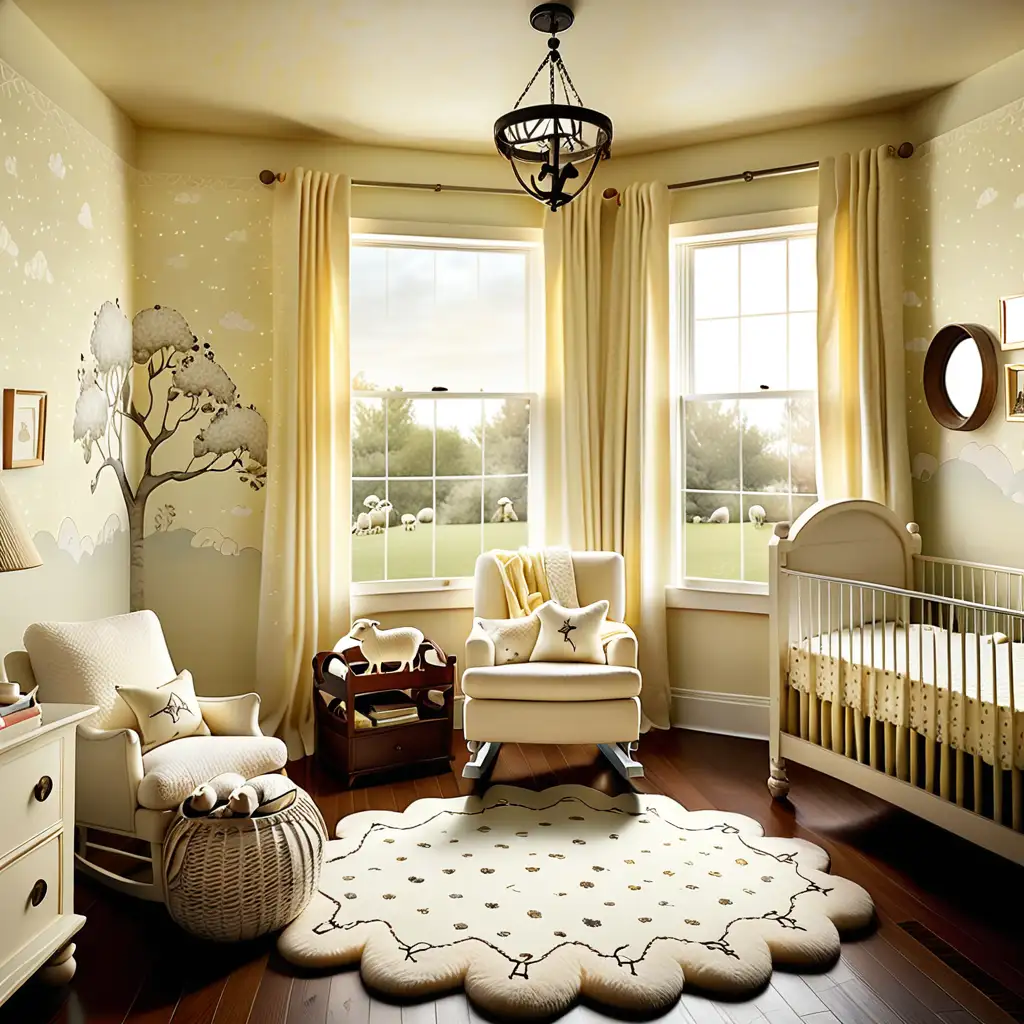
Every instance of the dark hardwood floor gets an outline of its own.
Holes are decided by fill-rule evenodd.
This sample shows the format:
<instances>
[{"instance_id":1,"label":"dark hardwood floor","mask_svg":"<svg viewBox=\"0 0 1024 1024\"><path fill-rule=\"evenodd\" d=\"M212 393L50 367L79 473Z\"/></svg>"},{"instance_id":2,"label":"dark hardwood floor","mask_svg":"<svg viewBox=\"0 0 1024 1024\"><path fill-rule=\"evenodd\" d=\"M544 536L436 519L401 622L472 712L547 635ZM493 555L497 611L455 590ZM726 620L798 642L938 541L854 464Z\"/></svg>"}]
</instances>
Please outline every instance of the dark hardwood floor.
<instances>
[{"instance_id":1,"label":"dark hardwood floor","mask_svg":"<svg viewBox=\"0 0 1024 1024\"><path fill-rule=\"evenodd\" d=\"M844 784L793 765L791 803L773 804L765 788L767 751L764 743L674 730L644 737L639 748L648 774L635 788L670 795L690 809L720 808L744 813L760 821L770 835L803 837L828 849L833 870L864 885L875 899L879 922L872 934L844 944L842 957L830 971L815 976L775 972L769 987L748 1002L716 1002L688 992L662 1019L668 1024L939 1024L1024 1022L1024 871ZM89 918L78 938L78 972L69 988L55 993L31 982L0 1010L0 1024L348 1024L476 1024L482 1019L460 991L435 1001L402 1005L377 1000L365 991L355 970L326 976L300 976L274 954L273 940L217 947L190 939L170 922L162 907L124 898L83 879L76 885L76 909ZM449 773L347 789L306 760L289 766L292 777L314 795L330 827L349 812L372 808L402 809L418 797L456 796L473 790L459 775L466 756L457 733L455 761ZM626 785L598 756L595 747L504 746L491 780L537 789L570 781L617 793ZM593 1008L578 1005L562 1019L570 1024L593 1024L608 1019Z\"/></svg>"}]
</instances>

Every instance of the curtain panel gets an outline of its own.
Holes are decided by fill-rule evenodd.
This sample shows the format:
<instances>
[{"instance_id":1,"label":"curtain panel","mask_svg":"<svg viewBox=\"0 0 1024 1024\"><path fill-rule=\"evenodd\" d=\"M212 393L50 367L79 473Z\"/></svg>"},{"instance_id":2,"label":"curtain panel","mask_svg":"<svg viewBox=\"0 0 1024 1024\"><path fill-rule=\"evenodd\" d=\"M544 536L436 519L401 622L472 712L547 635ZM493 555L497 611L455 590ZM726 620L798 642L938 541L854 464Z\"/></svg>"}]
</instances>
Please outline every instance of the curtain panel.
<instances>
[{"instance_id":1,"label":"curtain panel","mask_svg":"<svg viewBox=\"0 0 1024 1024\"><path fill-rule=\"evenodd\" d=\"M901 223L897 161L884 147L822 160L820 167L817 249L818 287L818 480L822 499L865 498L889 505L905 523L912 519L912 491L906 417L906 388L903 336Z\"/></svg>"},{"instance_id":2,"label":"curtain panel","mask_svg":"<svg viewBox=\"0 0 1024 1024\"><path fill-rule=\"evenodd\" d=\"M671 548L671 438L669 332L669 269L668 192L663 184L633 184L622 192L619 206L592 190L546 220L547 331L545 425L546 524L548 543L563 543L575 549L618 551L626 559L627 621L637 633L643 682L641 701L646 725L667 729L670 723L665 593L669 570L666 554Z\"/></svg>"},{"instance_id":3,"label":"curtain panel","mask_svg":"<svg viewBox=\"0 0 1024 1024\"><path fill-rule=\"evenodd\" d=\"M317 651L332 647L349 626L351 487L348 308L350 223L350 181L347 177L296 168L275 188L273 225L274 326L270 430L257 647L257 688L262 700L261 727L284 738L291 760L313 751L312 658Z\"/></svg>"}]
</instances>

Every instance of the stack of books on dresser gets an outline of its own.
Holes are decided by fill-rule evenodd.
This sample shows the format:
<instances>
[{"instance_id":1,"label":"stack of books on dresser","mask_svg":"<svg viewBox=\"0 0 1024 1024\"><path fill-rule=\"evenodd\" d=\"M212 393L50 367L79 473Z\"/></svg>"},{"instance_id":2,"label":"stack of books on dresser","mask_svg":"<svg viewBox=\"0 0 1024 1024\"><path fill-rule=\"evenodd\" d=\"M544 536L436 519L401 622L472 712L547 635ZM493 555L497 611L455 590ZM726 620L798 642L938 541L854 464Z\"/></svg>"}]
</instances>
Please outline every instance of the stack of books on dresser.
<instances>
[{"instance_id":1,"label":"stack of books on dresser","mask_svg":"<svg viewBox=\"0 0 1024 1024\"><path fill-rule=\"evenodd\" d=\"M41 708L36 698L36 692L34 688L28 695L20 695L13 699L0 698L0 745L22 733L39 728L42 723Z\"/></svg>"},{"instance_id":2,"label":"stack of books on dresser","mask_svg":"<svg viewBox=\"0 0 1024 1024\"><path fill-rule=\"evenodd\" d=\"M402 724L419 720L419 716L416 703L412 701L397 701L388 700L372 702L369 707L368 716L378 727Z\"/></svg>"}]
</instances>

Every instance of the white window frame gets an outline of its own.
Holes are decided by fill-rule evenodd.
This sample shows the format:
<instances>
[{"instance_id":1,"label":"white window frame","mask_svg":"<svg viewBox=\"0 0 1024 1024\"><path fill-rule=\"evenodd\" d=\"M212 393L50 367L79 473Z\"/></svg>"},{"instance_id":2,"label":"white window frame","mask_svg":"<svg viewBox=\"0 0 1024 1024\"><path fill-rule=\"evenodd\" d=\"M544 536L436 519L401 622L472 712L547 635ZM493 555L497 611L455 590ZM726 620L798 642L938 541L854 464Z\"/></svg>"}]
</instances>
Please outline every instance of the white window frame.
<instances>
[{"instance_id":1,"label":"white window frame","mask_svg":"<svg viewBox=\"0 0 1024 1024\"><path fill-rule=\"evenodd\" d=\"M686 399L690 397L713 401L757 399L757 392L694 395L689 389L694 329L691 264L693 249L699 246L785 238L817 232L817 209L813 207L672 225L670 231L670 321L672 325L672 451L673 473L672 502L672 561L674 582L668 587L667 607L768 614L768 584L753 581L712 579L685 576L685 537L682 499L685 486L685 435L682 410ZM771 390L772 399L802 397L807 391Z\"/></svg>"},{"instance_id":2,"label":"white window frame","mask_svg":"<svg viewBox=\"0 0 1024 1024\"><path fill-rule=\"evenodd\" d=\"M352 220L351 246L366 246L526 253L527 261L527 392L399 392L385 391L357 392L350 390L351 397L375 398L400 397L426 400L464 398L490 400L519 398L530 399L530 436L527 484L529 499L528 541L531 546L542 547L545 516L544 487L544 426L541 396L544 392L545 349L545 291L542 229L467 226ZM350 582L355 614L362 610L393 611L472 608L473 577L469 576Z\"/></svg>"}]
</instances>

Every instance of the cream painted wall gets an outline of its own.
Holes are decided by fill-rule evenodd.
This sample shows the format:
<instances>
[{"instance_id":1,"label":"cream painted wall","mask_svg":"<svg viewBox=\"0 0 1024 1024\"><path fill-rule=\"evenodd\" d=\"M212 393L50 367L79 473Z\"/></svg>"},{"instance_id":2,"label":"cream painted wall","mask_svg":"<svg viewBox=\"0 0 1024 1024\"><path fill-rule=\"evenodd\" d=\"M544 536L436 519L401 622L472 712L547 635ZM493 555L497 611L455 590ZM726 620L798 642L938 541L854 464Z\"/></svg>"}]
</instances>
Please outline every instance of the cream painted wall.
<instances>
[{"instance_id":1,"label":"cream painted wall","mask_svg":"<svg viewBox=\"0 0 1024 1024\"><path fill-rule=\"evenodd\" d=\"M116 300L130 310L132 295L131 171L116 149L131 154L131 125L35 30L12 4L0 2L0 333L0 387L41 390L48 392L45 465L3 472L3 485L20 510L43 558L43 567L0 576L0 653L19 647L25 626L39 619L89 618L124 611L128 603L128 568L125 509L115 480L109 470L97 477L97 462L87 465L73 430L82 353L88 352L95 314L103 302Z\"/></svg>"}]
</instances>

